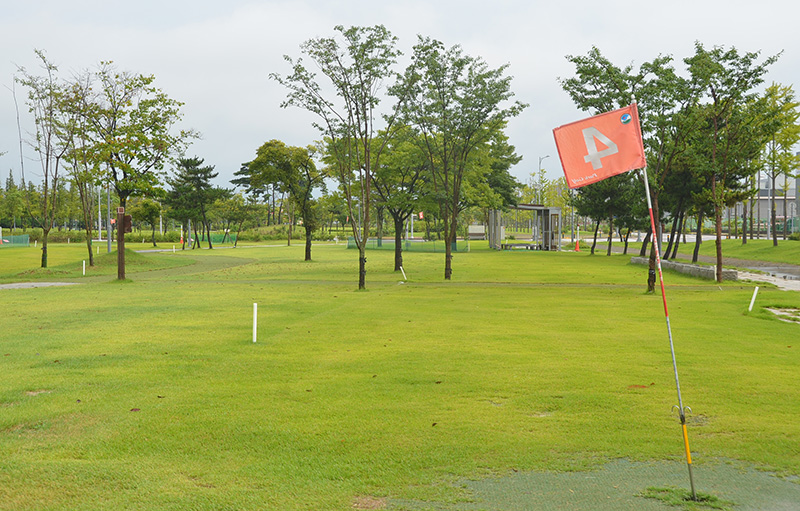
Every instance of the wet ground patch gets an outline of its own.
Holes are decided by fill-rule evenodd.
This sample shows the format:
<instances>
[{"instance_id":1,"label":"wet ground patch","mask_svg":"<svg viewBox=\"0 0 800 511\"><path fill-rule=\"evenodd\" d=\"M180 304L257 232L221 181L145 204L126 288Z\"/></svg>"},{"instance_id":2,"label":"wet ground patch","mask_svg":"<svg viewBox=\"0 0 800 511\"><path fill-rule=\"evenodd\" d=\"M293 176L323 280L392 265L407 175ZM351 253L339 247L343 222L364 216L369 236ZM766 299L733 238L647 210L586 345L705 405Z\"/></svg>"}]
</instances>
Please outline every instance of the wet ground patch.
<instances>
[{"instance_id":1,"label":"wet ground patch","mask_svg":"<svg viewBox=\"0 0 800 511\"><path fill-rule=\"evenodd\" d=\"M463 481L460 486L471 496L470 502L451 503L411 502L392 502L388 509L403 510L511 511L563 510L568 511L646 511L724 509L739 511L769 510L800 511L800 486L796 478L783 478L737 462L717 461L694 465L694 476L697 493L705 499L700 502L680 501L678 506L668 504L662 499L652 497L658 490L676 495L688 492L689 484L687 466L680 462L635 462L616 460L606 464L596 470L580 472L522 472L486 479Z\"/></svg>"}]
</instances>

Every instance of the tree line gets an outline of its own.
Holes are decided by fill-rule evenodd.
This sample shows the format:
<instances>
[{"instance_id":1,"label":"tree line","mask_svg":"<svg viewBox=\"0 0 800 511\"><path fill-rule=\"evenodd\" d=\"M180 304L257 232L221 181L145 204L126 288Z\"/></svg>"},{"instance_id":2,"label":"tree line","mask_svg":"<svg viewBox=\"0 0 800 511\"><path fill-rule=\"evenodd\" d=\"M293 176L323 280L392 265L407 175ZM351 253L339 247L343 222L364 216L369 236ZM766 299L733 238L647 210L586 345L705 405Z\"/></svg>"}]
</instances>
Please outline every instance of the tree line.
<instances>
[{"instance_id":1,"label":"tree line","mask_svg":"<svg viewBox=\"0 0 800 511\"><path fill-rule=\"evenodd\" d=\"M632 65L617 66L594 47L585 55L566 57L575 66L575 75L559 82L580 109L595 114L637 102L641 120L654 213L659 230L670 219L672 223L666 255L675 254L681 230L688 216L697 217L697 228L694 258L696 262L703 222L706 217L714 220L717 280L721 282L723 214L737 203L745 204L742 216L743 244L753 232L752 217L748 223L747 206L752 211L759 187L755 176L762 171L772 180L774 193L776 176L796 176L800 161L791 151L800 139L798 103L791 86L775 84L759 89L770 67L780 55L762 57L759 52L741 52L734 48L714 47L710 49L697 42L694 54L683 59L683 69L676 69L672 57L660 55L636 68ZM626 173L578 190L574 202L579 214L592 218L598 227L602 220L625 230L647 229L647 211L644 201L642 176L636 173ZM771 219L773 242L777 246L776 213L773 200ZM651 240L651 270L656 266ZM655 279L652 271L648 288L654 289Z\"/></svg>"},{"instance_id":2,"label":"tree line","mask_svg":"<svg viewBox=\"0 0 800 511\"><path fill-rule=\"evenodd\" d=\"M624 232L647 227L641 177L630 172L580 189L575 195L547 180L540 168L523 186L508 171L521 160L505 134L506 124L528 106L514 99L507 64L492 69L483 59L466 54L462 49L421 35L411 49L409 65L398 70L398 41L382 24L370 27L335 27L335 35L306 40L297 57L285 56L289 72L269 74L288 91L282 106L299 108L315 114L319 138L304 147L292 147L277 139L267 140L234 174L230 189L213 184L219 173L201 158L185 156L196 131L177 129L183 105L154 86L154 77L121 72L110 61L64 80L42 52L37 52L43 73L35 75L22 68L17 82L25 87L35 129L28 141L37 153L39 185L24 181L18 186L11 175L0 193L0 222L36 226L42 229L42 266L46 266L48 231L72 218L87 231L87 248L93 265L91 242L98 187L111 186L120 205L151 226L154 245L156 222L164 214L187 229L184 241L206 239L210 249L212 224L228 233L263 222L288 224L287 237L291 241L293 225L303 225L306 261L311 259L311 236L325 225L346 223L358 249L358 287L366 287L366 242L372 235L382 239L387 221L395 237L395 272L403 266L401 235L410 217L424 211L426 228L434 224L445 242L444 279L453 276L452 251L460 221L490 209L503 209L521 201L573 205L579 214ZM613 65L596 47L583 56L566 56L575 67L575 76L559 82L580 109L595 114L638 101L648 162L654 208L659 227L669 219L676 238L687 216L714 218L719 262L723 208L753 197L755 172L762 169L774 177L797 172L798 160L790 152L800 136L793 88L775 84L759 92L768 68L777 58L719 48L707 49L698 42L693 56L684 59L685 69L676 70L671 57L660 56L638 67ZM666 255L677 251L671 240Z\"/></svg>"}]
</instances>

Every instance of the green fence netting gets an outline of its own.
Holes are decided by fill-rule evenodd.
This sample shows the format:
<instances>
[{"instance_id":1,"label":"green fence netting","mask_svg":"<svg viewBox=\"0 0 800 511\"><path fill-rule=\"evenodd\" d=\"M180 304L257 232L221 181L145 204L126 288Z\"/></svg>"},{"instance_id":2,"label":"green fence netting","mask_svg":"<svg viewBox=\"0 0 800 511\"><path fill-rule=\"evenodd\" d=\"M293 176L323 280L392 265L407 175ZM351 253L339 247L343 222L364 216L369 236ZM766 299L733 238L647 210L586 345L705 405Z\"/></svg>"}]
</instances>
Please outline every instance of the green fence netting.
<instances>
[{"instance_id":1,"label":"green fence netting","mask_svg":"<svg viewBox=\"0 0 800 511\"><path fill-rule=\"evenodd\" d=\"M11 236L3 235L0 241L0 248L17 246L18 247L29 247L29 235L25 235L17 235Z\"/></svg>"},{"instance_id":2,"label":"green fence netting","mask_svg":"<svg viewBox=\"0 0 800 511\"><path fill-rule=\"evenodd\" d=\"M420 252L445 253L446 245L444 241L426 241L404 240L401 243L402 250L408 252ZM366 244L366 249L375 250L395 250L395 241L393 240L370 238ZM452 252L469 252L470 248L468 240L460 240L452 243ZM357 248L353 237L348 237L347 249L353 249Z\"/></svg>"}]
</instances>

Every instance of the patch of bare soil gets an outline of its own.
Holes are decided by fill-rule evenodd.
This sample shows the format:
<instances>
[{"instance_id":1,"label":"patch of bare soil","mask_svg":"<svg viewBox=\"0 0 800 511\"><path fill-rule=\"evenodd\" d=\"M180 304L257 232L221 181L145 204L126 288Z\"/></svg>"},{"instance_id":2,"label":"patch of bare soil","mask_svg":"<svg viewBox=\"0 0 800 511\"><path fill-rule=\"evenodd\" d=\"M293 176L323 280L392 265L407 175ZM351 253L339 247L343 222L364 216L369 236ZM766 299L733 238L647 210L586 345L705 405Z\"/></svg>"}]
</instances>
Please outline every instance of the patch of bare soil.
<instances>
[{"instance_id":1,"label":"patch of bare soil","mask_svg":"<svg viewBox=\"0 0 800 511\"><path fill-rule=\"evenodd\" d=\"M40 389L36 390L27 391L24 393L28 396L36 396L41 394L50 393L53 391L51 390L43 389Z\"/></svg>"},{"instance_id":2,"label":"patch of bare soil","mask_svg":"<svg viewBox=\"0 0 800 511\"><path fill-rule=\"evenodd\" d=\"M353 509L368 510L385 509L388 501L384 498L380 498L369 496L359 496L354 499Z\"/></svg>"}]
</instances>

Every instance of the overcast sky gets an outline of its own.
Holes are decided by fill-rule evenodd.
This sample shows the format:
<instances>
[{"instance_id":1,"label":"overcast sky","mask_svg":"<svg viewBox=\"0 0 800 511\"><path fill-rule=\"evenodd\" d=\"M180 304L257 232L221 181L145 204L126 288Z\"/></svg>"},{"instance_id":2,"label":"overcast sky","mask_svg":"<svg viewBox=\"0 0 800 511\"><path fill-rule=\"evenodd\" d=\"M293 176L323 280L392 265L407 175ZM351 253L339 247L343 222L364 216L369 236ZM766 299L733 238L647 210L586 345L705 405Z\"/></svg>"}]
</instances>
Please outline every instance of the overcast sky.
<instances>
[{"instance_id":1,"label":"overcast sky","mask_svg":"<svg viewBox=\"0 0 800 511\"><path fill-rule=\"evenodd\" d=\"M640 64L662 54L674 56L677 66L694 52L695 40L707 46L734 46L741 51L761 51L763 56L784 52L767 76L767 81L796 86L800 72L800 5L794 0L771 1L707 0L657 2L618 0L478 1L464 0L422 1L220 0L2 0L0 19L0 147L0 179L5 180L10 169L19 183L20 159L14 101L10 91L19 65L38 73L34 49L44 50L63 76L96 66L100 61L113 60L120 70L156 75L156 85L173 98L184 102L182 127L198 130L203 136L189 148L188 155L202 157L221 174L217 184L225 187L241 163L253 159L256 148L269 139L280 139L291 145L305 146L320 138L309 114L295 108L280 109L286 90L268 78L270 72L289 73L282 55L300 56L300 43L314 37L334 35L334 26L383 24L399 38L399 48L408 55L419 34L440 40L449 46L459 43L469 55L481 56L492 68L508 63L516 99L531 105L511 122L507 132L523 161L511 171L523 183L538 166L539 157L550 178L562 175L552 135L552 128L584 117L559 86L558 79L572 76L573 69L564 56L586 54L594 44L617 65ZM26 177L36 179L37 166L31 148L24 148ZM23 108L24 91L17 86L23 130L32 130L31 120Z\"/></svg>"}]
</instances>

